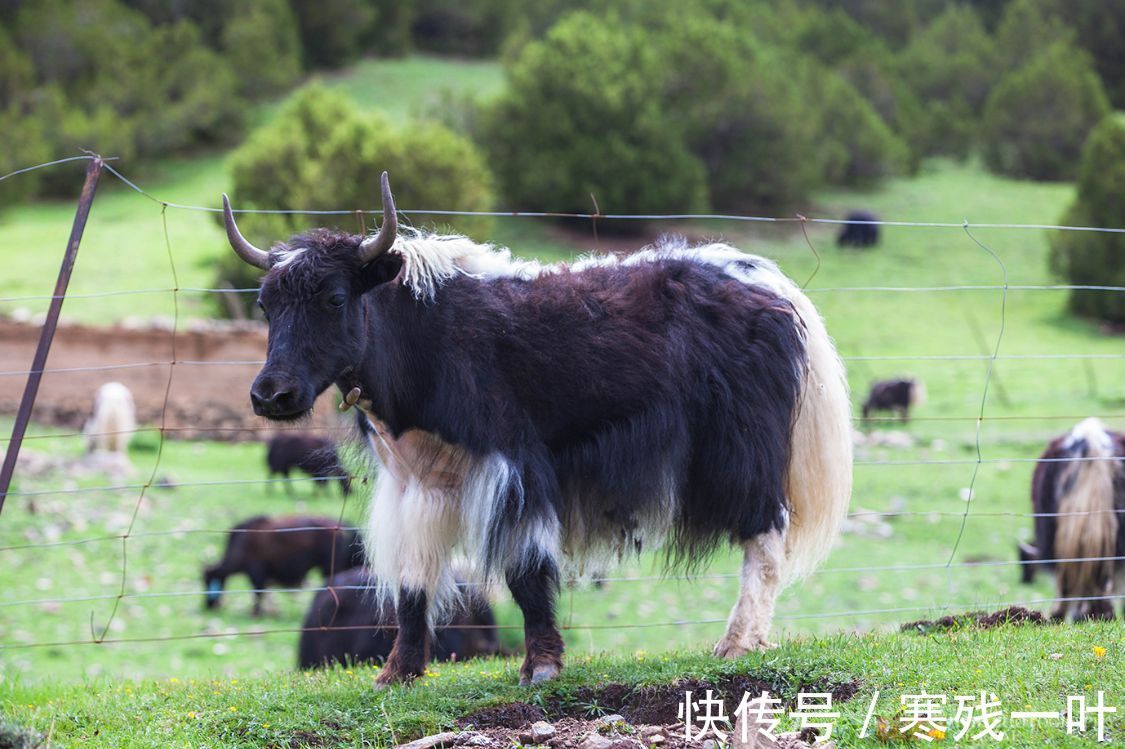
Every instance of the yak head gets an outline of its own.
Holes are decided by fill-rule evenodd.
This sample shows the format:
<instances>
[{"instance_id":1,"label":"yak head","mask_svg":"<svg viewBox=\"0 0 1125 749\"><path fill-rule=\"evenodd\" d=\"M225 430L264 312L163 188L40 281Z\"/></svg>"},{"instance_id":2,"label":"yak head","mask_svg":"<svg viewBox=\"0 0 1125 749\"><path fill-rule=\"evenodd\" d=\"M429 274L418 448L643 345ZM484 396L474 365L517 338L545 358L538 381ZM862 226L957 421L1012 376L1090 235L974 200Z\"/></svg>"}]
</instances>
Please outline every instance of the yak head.
<instances>
[{"instance_id":1,"label":"yak head","mask_svg":"<svg viewBox=\"0 0 1125 749\"><path fill-rule=\"evenodd\" d=\"M381 179L384 221L378 234L367 237L323 229L309 231L277 244L267 253L251 244L239 232L227 195L223 195L225 227L231 246L244 261L264 271L258 302L269 324L267 361L252 385L250 394L254 413L281 422L301 418L311 410L318 395L336 382L346 379L365 353L367 304L363 296L374 287L396 278L403 262L400 254L388 252L394 243L397 229L395 206L385 171Z\"/></svg>"}]
</instances>

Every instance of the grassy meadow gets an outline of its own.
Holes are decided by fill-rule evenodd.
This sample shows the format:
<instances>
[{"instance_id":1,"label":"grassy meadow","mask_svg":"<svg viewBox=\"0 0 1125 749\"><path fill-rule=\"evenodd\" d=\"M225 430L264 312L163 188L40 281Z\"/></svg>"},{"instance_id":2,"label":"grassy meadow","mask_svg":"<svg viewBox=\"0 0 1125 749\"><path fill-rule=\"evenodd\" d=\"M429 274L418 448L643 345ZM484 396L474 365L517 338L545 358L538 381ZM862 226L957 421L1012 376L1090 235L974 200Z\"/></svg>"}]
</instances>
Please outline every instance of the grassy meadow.
<instances>
[{"instance_id":1,"label":"grassy meadow","mask_svg":"<svg viewBox=\"0 0 1125 749\"><path fill-rule=\"evenodd\" d=\"M564 680L535 694L566 696L590 682L660 683L682 674L771 673L791 690L809 678L850 675L861 682L861 696L844 707L844 742L854 739L871 695L927 686L960 694L993 688L1004 699L1055 710L1061 695L1101 688L1122 696L1121 623L920 636L891 633L904 621L1022 601L1045 611L1054 588L1046 577L1021 587L1014 541L1030 535L1028 488L1034 460L1049 438L1090 414L1125 427L1125 360L1121 342L1065 312L1065 291L995 287L1050 285L1045 232L1031 230L885 227L880 247L864 251L837 250L833 225L808 224L808 243L798 226L712 221L653 223L644 232L719 238L771 259L808 288L846 360L857 409L871 380L908 374L923 379L930 395L908 426L886 421L857 426L908 444L858 446L852 514L858 515L821 570L783 593L774 630L782 648L731 665L700 655L718 637L737 588L738 557L721 553L702 574L687 580L663 576L658 556L624 560L600 591L584 583L564 590L559 608L573 663ZM233 579L221 610L202 610L201 567L220 556L226 528L255 513L311 513L362 522L365 499L295 481L294 495L266 482L263 444L166 442L149 432L135 439L130 457L137 470L127 488L86 491L109 483L105 476L18 478L0 520L0 714L58 737L59 745L122 746L301 746L303 732L352 745L374 745L435 728L482 704L519 699L512 661L437 667L424 690L392 691L378 701L368 689L370 669L294 675L296 633L311 592L274 594L276 614L253 620L246 579ZM211 214L162 207L106 176L83 243L64 316L93 323L172 315L171 278L163 218L180 288L181 318L208 316L212 300L190 289L209 286L216 256L229 251ZM837 217L852 208L868 208L888 220L988 223L1055 223L1073 194L1071 185L1017 182L988 175L977 165L935 161L914 178L893 180L870 192L822 192L808 216ZM11 298L50 293L74 207L61 201L25 206L0 214L0 244L8 262L0 286L0 309L44 310L47 301ZM426 59L365 63L328 83L401 118L449 86L486 95L502 84L498 66ZM502 218L489 239L512 247L516 254L555 260L623 241L559 228L538 219ZM161 201L213 206L227 182L222 155L166 163L139 181ZM82 441L38 426L24 450L78 457ZM1013 726L1019 745L1066 739L1058 725ZM502 596L497 609L506 645L520 642L518 611ZM1003 318L1003 333L978 427L988 368ZM140 490L152 473L177 486ZM81 297L83 293L159 289L125 296ZM103 633L104 645L57 645ZM920 291L916 287L994 287Z\"/></svg>"}]
</instances>

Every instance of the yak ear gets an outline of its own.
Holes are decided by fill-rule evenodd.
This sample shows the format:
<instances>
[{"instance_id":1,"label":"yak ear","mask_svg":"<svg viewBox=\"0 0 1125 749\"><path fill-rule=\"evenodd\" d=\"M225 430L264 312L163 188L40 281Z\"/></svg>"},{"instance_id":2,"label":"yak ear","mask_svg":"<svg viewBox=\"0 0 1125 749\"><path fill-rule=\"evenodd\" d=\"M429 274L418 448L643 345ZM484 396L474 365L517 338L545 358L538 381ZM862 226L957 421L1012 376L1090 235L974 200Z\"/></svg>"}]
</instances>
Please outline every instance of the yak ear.
<instances>
[{"instance_id":1,"label":"yak ear","mask_svg":"<svg viewBox=\"0 0 1125 749\"><path fill-rule=\"evenodd\" d=\"M365 292L377 286L392 281L402 272L404 265L404 259L399 253L389 252L381 255L361 269L361 284Z\"/></svg>"}]
</instances>

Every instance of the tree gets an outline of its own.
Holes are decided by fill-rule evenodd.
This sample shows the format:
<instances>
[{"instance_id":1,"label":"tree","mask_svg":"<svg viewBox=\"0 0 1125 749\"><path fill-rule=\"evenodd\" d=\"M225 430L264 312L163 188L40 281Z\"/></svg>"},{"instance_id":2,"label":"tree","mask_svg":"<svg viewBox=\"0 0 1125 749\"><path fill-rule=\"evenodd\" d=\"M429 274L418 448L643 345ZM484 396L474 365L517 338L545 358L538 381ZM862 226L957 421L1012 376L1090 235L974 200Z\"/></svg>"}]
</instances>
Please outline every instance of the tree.
<instances>
[{"instance_id":1,"label":"tree","mask_svg":"<svg viewBox=\"0 0 1125 749\"><path fill-rule=\"evenodd\" d=\"M993 81L993 57L992 42L975 12L970 6L951 5L927 27L914 36L900 56L899 65L902 77L923 103L927 127L923 142L923 153L966 156L974 141L979 118Z\"/></svg>"},{"instance_id":2,"label":"tree","mask_svg":"<svg viewBox=\"0 0 1125 749\"><path fill-rule=\"evenodd\" d=\"M638 29L585 13L565 17L549 31L545 39L528 44L510 68L508 89L486 115L484 142L511 208L582 213L592 209L591 194L605 213L644 213L693 211L706 205L704 165L689 151L678 128L666 114L662 94L662 60Z\"/></svg>"},{"instance_id":3,"label":"tree","mask_svg":"<svg viewBox=\"0 0 1125 749\"><path fill-rule=\"evenodd\" d=\"M1125 226L1125 203L1120 199L1125 192L1125 115L1118 114L1107 118L1092 132L1084 148L1075 201L1059 222L1065 225L1074 225L1119 228ZM1125 286L1125 235L1118 233L1057 231L1050 234L1052 269L1073 285ZM1118 324L1125 323L1125 292L1076 289L1069 292L1068 307L1077 314Z\"/></svg>"},{"instance_id":4,"label":"tree","mask_svg":"<svg viewBox=\"0 0 1125 749\"><path fill-rule=\"evenodd\" d=\"M1064 42L1059 42L1042 51L1027 64L1004 77L990 95L983 119L983 141L985 161L992 170L1005 175L1042 180L1072 179L1077 175L1079 158L1088 133L1109 113L1110 107L1100 80L1086 54Z\"/></svg>"},{"instance_id":5,"label":"tree","mask_svg":"<svg viewBox=\"0 0 1125 749\"><path fill-rule=\"evenodd\" d=\"M232 201L238 209L329 210L373 210L379 207L379 176L385 170L389 171L399 209L449 209L471 211L490 211L493 200L492 178L479 151L468 140L435 123L413 123L400 129L376 115L363 114L346 98L314 84L301 90L274 120L256 130L231 157L233 180ZM239 227L251 241L262 247L313 226L332 225L357 232L355 215L332 216L297 214L250 214L239 217ZM217 283L243 288L254 285L257 273L227 251L220 260ZM485 237L491 224L487 217L457 217L443 220L441 229ZM412 222L419 226L435 223L421 214ZM368 229L376 217L367 215Z\"/></svg>"},{"instance_id":6,"label":"tree","mask_svg":"<svg viewBox=\"0 0 1125 749\"><path fill-rule=\"evenodd\" d=\"M230 68L237 71L238 93L249 99L259 98L276 94L288 88L301 74L301 43L294 14L287 0L253 0L234 3L230 18L221 30L221 48Z\"/></svg>"},{"instance_id":7,"label":"tree","mask_svg":"<svg viewBox=\"0 0 1125 749\"><path fill-rule=\"evenodd\" d=\"M338 68L354 60L362 53L362 43L376 19L376 8L365 0L290 0L296 15L307 67L314 68Z\"/></svg>"}]
</instances>

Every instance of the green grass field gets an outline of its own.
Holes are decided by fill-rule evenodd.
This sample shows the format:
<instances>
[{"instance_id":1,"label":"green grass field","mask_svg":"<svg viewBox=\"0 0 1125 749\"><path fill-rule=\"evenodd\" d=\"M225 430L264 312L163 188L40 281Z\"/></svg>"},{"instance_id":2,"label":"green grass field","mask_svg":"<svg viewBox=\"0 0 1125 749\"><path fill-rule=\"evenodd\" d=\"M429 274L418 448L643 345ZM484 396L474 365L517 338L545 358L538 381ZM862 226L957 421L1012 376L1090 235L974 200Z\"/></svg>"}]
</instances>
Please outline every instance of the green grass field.
<instances>
[{"instance_id":1,"label":"green grass field","mask_svg":"<svg viewBox=\"0 0 1125 749\"><path fill-rule=\"evenodd\" d=\"M857 402L873 379L908 373L925 380L930 398L907 427L880 423L876 429L908 432L911 447L858 447L852 513L893 511L882 526L843 535L823 569L782 595L775 627L781 650L723 665L700 655L718 636L737 587L738 559L722 553L695 579L662 578L659 559L647 555L605 572L611 580L602 591L586 585L565 589L559 605L574 666L563 681L539 694L564 694L592 681L661 682L684 673L709 675L725 669L774 674L791 686L812 675L851 674L862 682L861 697L843 708L853 738L872 692L923 687L961 694L993 688L1005 699L1051 710L1070 689L1104 688L1121 697L1122 624L1016 629L924 637L891 633L899 623L939 613L1050 599L1054 587L1045 577L1024 588L1014 565L1016 538L1030 536L1028 491L1032 462L1049 438L1090 414L1125 426L1125 364L1120 341L1065 313L1065 291L1010 289L1004 305L1004 331L977 435L989 355L1000 331L1002 291L996 288L923 291L863 290L872 287L999 286L1005 278L1000 265L961 228L886 227L882 246L870 251L838 251L831 226L810 225L807 233L821 264L808 286L844 356ZM61 492L105 485L105 477L18 479L0 522L0 714L54 736L58 745L125 746L287 746L304 731L352 745L378 744L441 726L482 703L527 698L512 686L514 665L508 661L440 668L424 689L373 696L370 670L294 676L296 633L249 634L298 627L310 592L277 594L275 616L252 619L246 580L235 580L221 611L202 610L200 568L220 555L224 530L250 514L305 512L362 521L365 500L298 484L295 499L264 483L263 445L167 442L156 473L181 485L166 489ZM1073 195L1069 185L1020 183L987 175L976 165L933 162L917 178L891 181L875 191L822 193L807 215L830 217L861 206L892 220L1052 223ZM98 197L71 289L78 294L172 286L160 206L113 186ZM9 260L0 297L49 293L69 227L72 205L49 202L0 213L0 246ZM394 117L411 111L426 94L409 81L433 81L430 92L454 79L487 95L501 85L496 66L417 60L363 64L354 75L330 81L362 98L372 91L371 107L391 100ZM720 238L770 258L800 282L812 276L817 261L797 226L713 222L654 225L648 229ZM228 250L210 214L167 210L168 239L182 288L207 286L217 254ZM223 159L217 156L164 164L143 182L161 200L210 205L226 184ZM981 228L972 234L1000 258L1010 285L1050 285L1043 231ZM536 219L498 219L494 238L524 255L561 259L594 246ZM92 323L172 313L170 293L68 299L63 314ZM38 427L25 449L78 456L81 442ZM157 443L151 432L133 443L138 485L153 472ZM1065 731L1057 726L1013 727L1018 745L1064 742ZM518 643L519 612L503 598L497 608L507 645ZM210 314L205 294L181 293L183 318ZM117 605L105 637L121 644L53 645L100 635ZM42 310L46 302L22 300L0 306ZM132 538L67 543L122 534L132 521ZM1101 660L1090 654L1095 645L1109 651Z\"/></svg>"}]
</instances>

